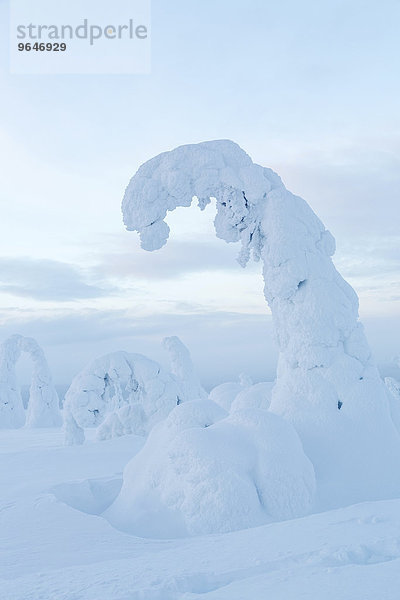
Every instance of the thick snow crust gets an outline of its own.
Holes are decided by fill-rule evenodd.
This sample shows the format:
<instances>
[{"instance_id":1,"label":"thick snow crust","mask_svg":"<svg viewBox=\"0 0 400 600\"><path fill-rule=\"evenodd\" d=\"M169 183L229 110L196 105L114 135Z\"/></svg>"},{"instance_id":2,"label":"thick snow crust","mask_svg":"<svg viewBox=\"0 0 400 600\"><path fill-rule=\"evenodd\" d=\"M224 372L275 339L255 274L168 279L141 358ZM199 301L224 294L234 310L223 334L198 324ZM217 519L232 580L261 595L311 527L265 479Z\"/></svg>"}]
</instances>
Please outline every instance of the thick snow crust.
<instances>
[{"instance_id":1,"label":"thick snow crust","mask_svg":"<svg viewBox=\"0 0 400 600\"><path fill-rule=\"evenodd\" d=\"M172 409L179 401L180 388L175 379L156 362L141 355L119 351L101 357L93 361L75 377L65 397L65 408L71 412L80 427L96 427L102 424L99 434L100 440L128 433L147 434L155 423L165 418Z\"/></svg>"},{"instance_id":2,"label":"thick snow crust","mask_svg":"<svg viewBox=\"0 0 400 600\"><path fill-rule=\"evenodd\" d=\"M29 427L51 427L60 426L62 421L59 405L59 398L52 381L52 377L43 351L36 340L18 335L13 335L2 343L0 347L0 428L17 428L25 425ZM27 411L25 415L16 373L16 364L22 352L26 352L32 360L33 370Z\"/></svg>"},{"instance_id":3,"label":"thick snow crust","mask_svg":"<svg viewBox=\"0 0 400 600\"><path fill-rule=\"evenodd\" d=\"M167 213L179 206L189 206L196 196L202 209L215 197L217 212L214 223L217 236L228 242L240 241L242 246L238 260L244 266L252 253L255 260L262 259L265 297L271 309L280 353L276 383L273 390L270 410L293 424L317 473L319 506L332 507L368 499L390 498L400 495L400 437L393 422L386 388L374 364L358 315L358 296L336 270L331 258L335 250L335 240L304 200L288 191L274 172L254 163L238 145L226 139L179 147L155 157L142 165L127 187L122 205L126 229L139 231L143 249L150 250L161 248L167 241L169 229L164 220Z\"/></svg>"},{"instance_id":4,"label":"thick snow crust","mask_svg":"<svg viewBox=\"0 0 400 600\"><path fill-rule=\"evenodd\" d=\"M315 487L314 469L303 452L301 443L293 427L278 416L263 410L252 409L236 412L229 416L216 404L206 399L185 403L175 408L164 422L153 428L143 449L125 468L121 493L105 515L117 527L143 537L176 537L230 531L259 525L267 522L301 516L309 512L313 506Z\"/></svg>"}]
</instances>

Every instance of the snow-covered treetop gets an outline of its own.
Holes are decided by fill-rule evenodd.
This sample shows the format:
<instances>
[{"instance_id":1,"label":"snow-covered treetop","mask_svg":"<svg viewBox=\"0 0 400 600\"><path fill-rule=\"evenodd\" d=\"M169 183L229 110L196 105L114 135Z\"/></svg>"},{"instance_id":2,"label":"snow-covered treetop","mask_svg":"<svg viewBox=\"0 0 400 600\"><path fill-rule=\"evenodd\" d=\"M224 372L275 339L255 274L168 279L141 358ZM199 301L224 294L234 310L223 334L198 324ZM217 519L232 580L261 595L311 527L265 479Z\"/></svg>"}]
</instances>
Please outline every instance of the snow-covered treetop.
<instances>
[{"instance_id":1,"label":"snow-covered treetop","mask_svg":"<svg viewBox=\"0 0 400 600\"><path fill-rule=\"evenodd\" d=\"M52 377L43 351L35 339L17 334L13 334L0 345L0 378L9 378L9 373L14 367L20 356L21 352L25 352L29 354L34 364L33 378L39 381L43 384L47 384L51 383Z\"/></svg>"},{"instance_id":2,"label":"snow-covered treetop","mask_svg":"<svg viewBox=\"0 0 400 600\"><path fill-rule=\"evenodd\" d=\"M122 206L125 224L128 230L139 231L142 247L147 250L160 249L166 242L169 235L169 228L164 219L168 212L179 206L190 206L193 198L197 198L200 209L204 209L214 196L217 201L217 213L215 224L217 236L228 242L242 241L243 251L240 260L241 264L246 264L250 248L254 251L254 258L259 259L260 245L259 225L260 217L258 205L272 189L284 187L279 177L270 169L254 164L249 156L234 142L227 140L219 140L181 146L169 152L162 153L142 165L130 182L126 190Z\"/></svg>"}]
</instances>

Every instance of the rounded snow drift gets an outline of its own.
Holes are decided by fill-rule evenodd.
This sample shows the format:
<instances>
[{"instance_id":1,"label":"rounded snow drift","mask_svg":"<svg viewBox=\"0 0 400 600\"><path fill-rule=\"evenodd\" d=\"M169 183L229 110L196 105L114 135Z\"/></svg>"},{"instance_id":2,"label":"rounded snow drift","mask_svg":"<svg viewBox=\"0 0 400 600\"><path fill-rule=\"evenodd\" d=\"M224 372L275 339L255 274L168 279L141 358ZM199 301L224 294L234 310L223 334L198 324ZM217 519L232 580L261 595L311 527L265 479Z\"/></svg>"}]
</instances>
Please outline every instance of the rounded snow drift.
<instances>
[{"instance_id":1,"label":"rounded snow drift","mask_svg":"<svg viewBox=\"0 0 400 600\"><path fill-rule=\"evenodd\" d=\"M121 492L104 516L117 528L142 537L171 538L231 531L304 515L313 507L315 480L313 467L303 451L301 443L293 427L278 416L263 410L238 411L228 416L215 402L200 400L186 403L175 408L165 421L155 426L141 452L132 459L125 468Z\"/></svg>"},{"instance_id":2,"label":"rounded snow drift","mask_svg":"<svg viewBox=\"0 0 400 600\"><path fill-rule=\"evenodd\" d=\"M260 382L240 391L235 398L231 406L231 411L244 410L251 408L254 408L268 410L271 402L271 392L275 382Z\"/></svg>"},{"instance_id":3,"label":"rounded snow drift","mask_svg":"<svg viewBox=\"0 0 400 600\"><path fill-rule=\"evenodd\" d=\"M210 400L211 400L226 410L229 411L233 402L238 394L244 389L240 382L225 382L214 387L211 391L209 395Z\"/></svg>"}]
</instances>

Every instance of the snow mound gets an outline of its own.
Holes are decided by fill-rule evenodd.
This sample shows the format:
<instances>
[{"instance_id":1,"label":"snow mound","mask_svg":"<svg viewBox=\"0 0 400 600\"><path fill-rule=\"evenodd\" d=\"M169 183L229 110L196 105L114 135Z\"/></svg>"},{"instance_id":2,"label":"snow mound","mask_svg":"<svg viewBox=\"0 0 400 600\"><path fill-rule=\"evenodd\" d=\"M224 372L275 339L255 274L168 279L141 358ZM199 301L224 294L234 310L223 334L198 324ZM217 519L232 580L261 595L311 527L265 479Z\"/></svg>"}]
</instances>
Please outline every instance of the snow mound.
<instances>
[{"instance_id":1,"label":"snow mound","mask_svg":"<svg viewBox=\"0 0 400 600\"><path fill-rule=\"evenodd\" d=\"M271 392L275 382L260 382L240 391L235 398L231 406L231 411L244 410L254 408L268 410L271 402Z\"/></svg>"},{"instance_id":2,"label":"snow mound","mask_svg":"<svg viewBox=\"0 0 400 600\"><path fill-rule=\"evenodd\" d=\"M229 412L232 404L238 394L252 386L252 380L246 375L242 373L239 377L239 381L235 382L225 382L214 387L209 394L210 401L211 400L219 405L225 410Z\"/></svg>"},{"instance_id":3,"label":"snow mound","mask_svg":"<svg viewBox=\"0 0 400 600\"><path fill-rule=\"evenodd\" d=\"M65 397L65 408L70 411L80 427L91 427L100 425L107 418L102 429L99 433L100 439L104 439L125 433L121 429L125 428L125 432L145 435L157 421L165 418L178 402L180 389L175 379L156 362L141 355L119 351L101 357L93 361L75 377ZM114 417L109 415L115 413Z\"/></svg>"},{"instance_id":4,"label":"snow mound","mask_svg":"<svg viewBox=\"0 0 400 600\"><path fill-rule=\"evenodd\" d=\"M36 340L18 335L14 335L3 342L0 348L0 428L17 428L25 425L29 427L56 427L61 425L62 421L59 405L59 398L52 381L52 377L43 351ZM32 360L33 370L26 417L17 380L16 369L16 364L22 352L26 352Z\"/></svg>"},{"instance_id":5,"label":"snow mound","mask_svg":"<svg viewBox=\"0 0 400 600\"><path fill-rule=\"evenodd\" d=\"M167 213L179 206L189 206L196 196L202 209L215 197L217 212L214 223L217 236L228 242L240 241L242 246L238 260L244 267L252 254L255 260L263 259L264 297L271 308L280 354L276 382L273 390L270 410L294 425L316 470L319 489L319 507L325 509L361 501L398 497L400 493L400 437L393 421L387 391L375 365L358 316L358 297L337 271L331 259L335 251L335 240L305 201L289 192L275 173L257 164L236 144L226 139L179 147L155 157L142 165L127 187L122 205L124 220L127 230L136 230L140 235L142 247L147 250L161 248L167 241L169 229L164 220ZM222 402L228 406L228 398Z\"/></svg>"},{"instance_id":6,"label":"snow mound","mask_svg":"<svg viewBox=\"0 0 400 600\"><path fill-rule=\"evenodd\" d=\"M208 400L199 400L185 403L176 407L165 420L152 430L143 449L128 464L124 472L122 489L118 497L104 515L115 527L143 537L170 538L231 531L255 526L272 521L301 516L310 511L313 505L315 486L313 467L303 452L300 440L292 426L276 415L260 410L238 411L229 416L216 404Z\"/></svg>"}]
</instances>

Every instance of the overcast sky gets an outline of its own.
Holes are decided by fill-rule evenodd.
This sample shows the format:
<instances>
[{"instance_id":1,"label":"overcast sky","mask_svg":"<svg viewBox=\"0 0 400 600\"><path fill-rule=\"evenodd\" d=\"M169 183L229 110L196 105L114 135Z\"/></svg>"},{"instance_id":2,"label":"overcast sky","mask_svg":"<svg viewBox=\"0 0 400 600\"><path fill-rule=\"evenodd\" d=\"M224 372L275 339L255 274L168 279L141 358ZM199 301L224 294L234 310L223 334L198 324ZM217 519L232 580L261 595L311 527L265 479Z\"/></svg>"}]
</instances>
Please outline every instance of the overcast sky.
<instances>
[{"instance_id":1,"label":"overcast sky","mask_svg":"<svg viewBox=\"0 0 400 600\"><path fill-rule=\"evenodd\" d=\"M226 380L245 370L257 380L273 378L276 356L270 314L263 297L260 267L252 264L245 271L234 261L239 248L216 239L212 229L213 210L180 209L169 216L172 237L166 248L151 254L140 250L136 234L124 231L120 209L124 188L141 163L154 155L182 144L222 138L236 140L254 161L278 171L288 189L305 198L337 239L336 265L360 296L360 311L373 351L384 373L397 374L391 362L400 351L399 213L400 197L400 35L400 2L396 0L369 1L263 0L152 0L152 71L151 75L111 76L47 76L9 75L7 60L7 2L1 1L1 130L0 311L1 339L14 332L33 335L44 347L58 383L67 383L85 363L103 353L119 349L140 352L164 361L160 343L163 336L177 334L188 344L205 384Z\"/></svg>"}]
</instances>

